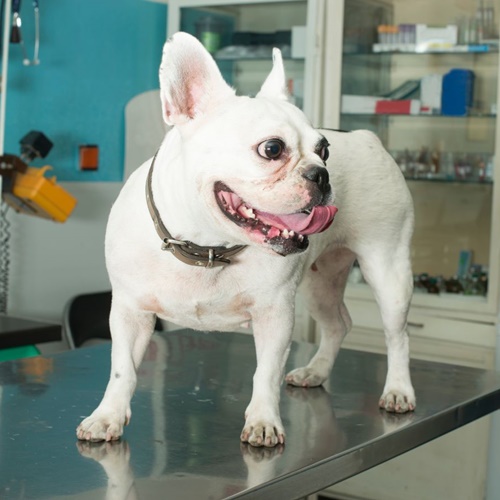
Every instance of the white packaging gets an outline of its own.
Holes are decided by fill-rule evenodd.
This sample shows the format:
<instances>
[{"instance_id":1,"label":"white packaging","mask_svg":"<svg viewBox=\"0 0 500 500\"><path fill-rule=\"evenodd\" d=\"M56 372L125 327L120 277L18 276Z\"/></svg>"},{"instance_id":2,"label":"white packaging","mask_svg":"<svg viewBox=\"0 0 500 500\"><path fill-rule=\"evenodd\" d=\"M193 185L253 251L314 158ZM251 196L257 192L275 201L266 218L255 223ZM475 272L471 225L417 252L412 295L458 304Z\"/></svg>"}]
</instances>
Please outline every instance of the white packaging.
<instances>
[{"instance_id":1,"label":"white packaging","mask_svg":"<svg viewBox=\"0 0 500 500\"><path fill-rule=\"evenodd\" d=\"M375 113L376 103L382 99L380 97L374 96L346 95L342 95L341 104L341 112L346 113L352 113L371 114Z\"/></svg>"},{"instance_id":2,"label":"white packaging","mask_svg":"<svg viewBox=\"0 0 500 500\"><path fill-rule=\"evenodd\" d=\"M291 57L299 59L306 57L306 26L293 26L291 34Z\"/></svg>"},{"instance_id":3,"label":"white packaging","mask_svg":"<svg viewBox=\"0 0 500 500\"><path fill-rule=\"evenodd\" d=\"M420 98L422 107L427 107L431 110L440 111L441 107L442 87L442 75L436 74L429 74L422 77L420 87Z\"/></svg>"},{"instance_id":4,"label":"white packaging","mask_svg":"<svg viewBox=\"0 0 500 500\"><path fill-rule=\"evenodd\" d=\"M456 25L437 26L422 24L416 24L416 29L415 33L417 50L448 48L457 44L458 38L458 29Z\"/></svg>"}]
</instances>

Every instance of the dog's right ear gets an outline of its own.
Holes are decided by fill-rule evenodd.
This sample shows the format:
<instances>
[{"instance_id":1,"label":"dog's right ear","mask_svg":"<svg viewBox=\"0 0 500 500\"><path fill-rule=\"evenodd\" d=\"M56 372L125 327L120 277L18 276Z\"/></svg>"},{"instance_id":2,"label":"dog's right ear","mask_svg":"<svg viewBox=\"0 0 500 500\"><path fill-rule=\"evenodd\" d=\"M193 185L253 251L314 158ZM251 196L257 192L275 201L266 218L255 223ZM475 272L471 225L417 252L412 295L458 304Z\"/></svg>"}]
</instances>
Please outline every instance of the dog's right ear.
<instances>
[{"instance_id":1,"label":"dog's right ear","mask_svg":"<svg viewBox=\"0 0 500 500\"><path fill-rule=\"evenodd\" d=\"M234 95L234 90L226 84L213 58L196 38L186 33L179 32L165 43L159 73L163 119L169 125L181 125L207 113L225 99Z\"/></svg>"}]
</instances>

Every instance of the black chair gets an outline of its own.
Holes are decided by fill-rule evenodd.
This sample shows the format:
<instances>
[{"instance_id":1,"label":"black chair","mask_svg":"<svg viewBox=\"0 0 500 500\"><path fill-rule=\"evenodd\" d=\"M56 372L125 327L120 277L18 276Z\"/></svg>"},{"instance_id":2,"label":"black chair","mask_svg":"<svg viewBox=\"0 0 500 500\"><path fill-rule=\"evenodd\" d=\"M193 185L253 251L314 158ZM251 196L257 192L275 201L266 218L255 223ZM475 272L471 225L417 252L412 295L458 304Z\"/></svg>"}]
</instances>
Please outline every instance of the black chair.
<instances>
[{"instance_id":1,"label":"black chair","mask_svg":"<svg viewBox=\"0 0 500 500\"><path fill-rule=\"evenodd\" d=\"M63 312L63 326L62 324L63 335L67 341L70 349L75 349L87 345L111 340L111 336L109 324L109 318L111 307L111 290L77 295L69 300L66 305ZM164 329L161 320L157 319L155 328L158 332Z\"/></svg>"}]
</instances>

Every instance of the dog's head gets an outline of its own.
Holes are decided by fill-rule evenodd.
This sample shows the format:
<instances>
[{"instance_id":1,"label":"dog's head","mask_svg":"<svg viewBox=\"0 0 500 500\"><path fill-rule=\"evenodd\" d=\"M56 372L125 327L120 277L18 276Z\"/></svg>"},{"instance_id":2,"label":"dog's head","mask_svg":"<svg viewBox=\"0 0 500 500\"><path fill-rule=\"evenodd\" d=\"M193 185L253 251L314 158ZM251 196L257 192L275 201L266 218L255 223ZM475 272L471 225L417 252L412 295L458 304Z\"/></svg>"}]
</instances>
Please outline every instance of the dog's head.
<instances>
[{"instance_id":1,"label":"dog's head","mask_svg":"<svg viewBox=\"0 0 500 500\"><path fill-rule=\"evenodd\" d=\"M324 137L312 127L303 113L288 101L285 75L280 50L274 49L272 70L255 98L237 96L225 82L212 57L195 38L184 33L178 33L165 44L160 69L161 96L163 116L167 124L175 126L180 143L176 159L180 161L182 168L176 167L176 179L188 188L201 220L211 220L226 237L228 242L259 245L285 255L305 250L308 245L308 235L325 230L332 222L336 209L332 204L333 197L325 164L328 154L328 144Z\"/></svg>"}]
</instances>

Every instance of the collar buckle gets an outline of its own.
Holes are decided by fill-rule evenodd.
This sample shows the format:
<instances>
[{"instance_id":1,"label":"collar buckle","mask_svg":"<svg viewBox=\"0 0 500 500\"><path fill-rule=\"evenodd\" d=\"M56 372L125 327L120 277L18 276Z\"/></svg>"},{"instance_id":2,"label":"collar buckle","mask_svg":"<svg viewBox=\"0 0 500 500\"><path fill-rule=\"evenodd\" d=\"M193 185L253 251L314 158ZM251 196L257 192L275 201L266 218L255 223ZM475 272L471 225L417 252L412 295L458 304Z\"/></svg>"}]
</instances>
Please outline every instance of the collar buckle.
<instances>
[{"instance_id":1,"label":"collar buckle","mask_svg":"<svg viewBox=\"0 0 500 500\"><path fill-rule=\"evenodd\" d=\"M175 253L175 246L185 246L188 244L184 241L178 240L171 238L165 238L161 246L161 249L165 251L171 251L169 252Z\"/></svg>"},{"instance_id":2,"label":"collar buckle","mask_svg":"<svg viewBox=\"0 0 500 500\"><path fill-rule=\"evenodd\" d=\"M161 249L170 252L179 260L188 265L208 268L221 267L231 263L230 257L234 256L244 249L246 245L238 245L231 247L210 247L200 246L188 241L177 240L172 237L163 223L154 202L151 184L153 169L158 151L152 161L149 170L146 183L146 199L148 210L152 219L155 229L162 242Z\"/></svg>"}]
</instances>

